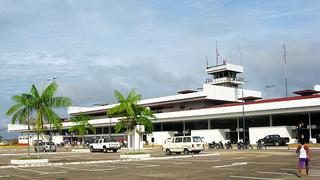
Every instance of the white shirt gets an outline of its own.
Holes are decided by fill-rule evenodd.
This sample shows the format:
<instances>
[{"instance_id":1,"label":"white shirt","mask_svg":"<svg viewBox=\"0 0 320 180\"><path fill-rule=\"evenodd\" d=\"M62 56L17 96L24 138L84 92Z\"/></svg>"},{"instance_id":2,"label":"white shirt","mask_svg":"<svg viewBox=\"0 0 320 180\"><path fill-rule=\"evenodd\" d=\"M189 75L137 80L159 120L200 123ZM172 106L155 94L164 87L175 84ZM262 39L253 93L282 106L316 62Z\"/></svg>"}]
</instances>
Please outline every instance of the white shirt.
<instances>
[{"instance_id":1,"label":"white shirt","mask_svg":"<svg viewBox=\"0 0 320 180\"><path fill-rule=\"evenodd\" d=\"M303 145L300 150L299 157L300 158L307 158L307 152L304 147L304 145Z\"/></svg>"}]
</instances>

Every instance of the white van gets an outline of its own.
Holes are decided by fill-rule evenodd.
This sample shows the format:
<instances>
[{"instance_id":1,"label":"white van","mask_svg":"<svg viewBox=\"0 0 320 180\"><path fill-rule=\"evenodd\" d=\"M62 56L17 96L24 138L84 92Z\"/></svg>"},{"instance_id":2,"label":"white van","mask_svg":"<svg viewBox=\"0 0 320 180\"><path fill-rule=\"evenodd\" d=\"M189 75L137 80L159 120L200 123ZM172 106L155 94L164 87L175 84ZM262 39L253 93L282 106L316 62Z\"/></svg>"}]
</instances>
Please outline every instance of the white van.
<instances>
[{"instance_id":1,"label":"white van","mask_svg":"<svg viewBox=\"0 0 320 180\"><path fill-rule=\"evenodd\" d=\"M163 151L165 151L167 155L169 155L173 152L179 154L183 152L184 154L188 154L191 152L195 153L196 154L204 150L204 144L201 137L199 136L177 136L179 137L168 138L165 142L164 146L163 147Z\"/></svg>"}]
</instances>

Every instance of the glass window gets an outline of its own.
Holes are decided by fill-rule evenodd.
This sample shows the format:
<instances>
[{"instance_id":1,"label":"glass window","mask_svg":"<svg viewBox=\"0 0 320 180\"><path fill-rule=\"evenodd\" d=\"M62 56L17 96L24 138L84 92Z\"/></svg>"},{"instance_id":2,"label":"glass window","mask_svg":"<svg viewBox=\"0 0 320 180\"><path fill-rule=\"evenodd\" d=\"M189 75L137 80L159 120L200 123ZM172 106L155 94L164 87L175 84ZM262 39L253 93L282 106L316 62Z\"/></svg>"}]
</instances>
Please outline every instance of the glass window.
<instances>
[{"instance_id":1,"label":"glass window","mask_svg":"<svg viewBox=\"0 0 320 180\"><path fill-rule=\"evenodd\" d=\"M197 136L196 136L194 137L193 138L193 142L202 142L202 141L201 137Z\"/></svg>"},{"instance_id":2,"label":"glass window","mask_svg":"<svg viewBox=\"0 0 320 180\"><path fill-rule=\"evenodd\" d=\"M191 142L191 137L184 137L183 140L183 142Z\"/></svg>"},{"instance_id":3,"label":"glass window","mask_svg":"<svg viewBox=\"0 0 320 180\"><path fill-rule=\"evenodd\" d=\"M175 143L181 143L182 142L182 138L180 137L181 138L176 138L175 141Z\"/></svg>"}]
</instances>

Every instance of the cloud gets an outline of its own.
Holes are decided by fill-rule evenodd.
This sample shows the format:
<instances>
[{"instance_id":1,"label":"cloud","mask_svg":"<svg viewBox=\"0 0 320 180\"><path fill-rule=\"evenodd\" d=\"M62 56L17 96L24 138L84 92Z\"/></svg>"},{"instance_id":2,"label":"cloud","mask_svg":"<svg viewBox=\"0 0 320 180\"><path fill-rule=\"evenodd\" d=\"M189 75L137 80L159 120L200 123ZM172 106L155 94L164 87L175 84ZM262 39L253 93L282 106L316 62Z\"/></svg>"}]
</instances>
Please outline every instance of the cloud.
<instances>
[{"instance_id":1,"label":"cloud","mask_svg":"<svg viewBox=\"0 0 320 180\"><path fill-rule=\"evenodd\" d=\"M28 91L33 83L41 90L49 78L56 77L59 84L59 95L70 96L76 106L114 101L113 93L115 89L126 92L133 87L146 98L174 94L177 90L189 88L195 89L201 86L206 76L204 66L207 55L210 65L215 65L215 41L218 40L220 61L225 60L236 64L240 64L240 54L245 69L246 87L261 90L266 94L266 85L275 84L271 97L284 96L284 70L281 45L287 44L288 76L290 92L301 89L310 88L315 84L319 84L318 75L319 69L318 65L320 35L319 13L319 1L235 1L231 0L225 1L134 1L130 0L112 1L76 1L72 0L58 1L36 1L28 0L21 2L6 0L0 2L0 95L0 118L5 122L9 121L4 112L11 105L10 96Z\"/></svg>"}]
</instances>

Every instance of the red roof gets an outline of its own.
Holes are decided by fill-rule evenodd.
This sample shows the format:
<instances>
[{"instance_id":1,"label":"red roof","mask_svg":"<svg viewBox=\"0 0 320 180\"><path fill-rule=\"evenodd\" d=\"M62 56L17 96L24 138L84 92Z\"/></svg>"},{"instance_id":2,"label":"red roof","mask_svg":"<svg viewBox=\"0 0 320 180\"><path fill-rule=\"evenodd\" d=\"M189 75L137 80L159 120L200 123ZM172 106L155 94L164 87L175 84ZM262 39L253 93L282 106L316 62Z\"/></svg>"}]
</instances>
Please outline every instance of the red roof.
<instances>
[{"instance_id":1,"label":"red roof","mask_svg":"<svg viewBox=\"0 0 320 180\"><path fill-rule=\"evenodd\" d=\"M266 99L258 101L245 102L235 103L231 103L220 105L207 107L202 109L211 108L217 108L221 107L238 106L242 105L259 104L263 103L280 102L287 101L298 100L307 99L316 98L320 98L320 94L315 94L317 95L304 96L300 96L288 97L282 98Z\"/></svg>"},{"instance_id":2,"label":"red roof","mask_svg":"<svg viewBox=\"0 0 320 180\"><path fill-rule=\"evenodd\" d=\"M319 91L311 90L303 90L299 91L296 91L292 93L297 94L303 96L311 95L315 94L320 93Z\"/></svg>"}]
</instances>

